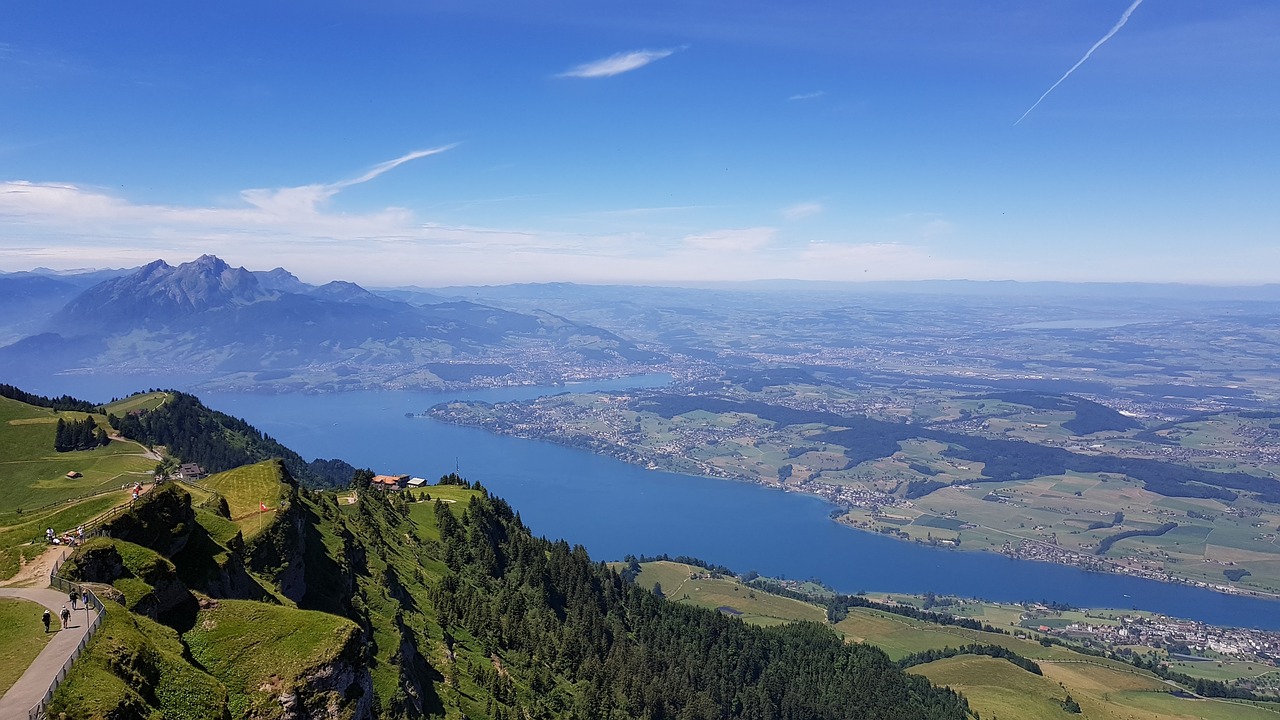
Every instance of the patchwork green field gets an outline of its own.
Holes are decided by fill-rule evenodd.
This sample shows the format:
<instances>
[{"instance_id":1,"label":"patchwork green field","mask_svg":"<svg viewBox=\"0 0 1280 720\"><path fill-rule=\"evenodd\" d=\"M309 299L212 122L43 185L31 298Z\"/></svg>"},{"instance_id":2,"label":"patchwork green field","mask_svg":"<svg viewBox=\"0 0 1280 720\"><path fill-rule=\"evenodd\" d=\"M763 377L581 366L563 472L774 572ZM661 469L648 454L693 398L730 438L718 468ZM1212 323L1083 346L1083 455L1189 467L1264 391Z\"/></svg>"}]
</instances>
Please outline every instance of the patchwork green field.
<instances>
[{"instance_id":1,"label":"patchwork green field","mask_svg":"<svg viewBox=\"0 0 1280 720\"><path fill-rule=\"evenodd\" d=\"M635 581L648 588L660 583L664 595L672 600L710 609L715 609L753 624L770 625L799 619L820 622L825 620L824 610L808 603L756 590L744 585L734 577L712 578L707 571L692 566L666 561L643 563L643 570Z\"/></svg>"},{"instance_id":2,"label":"patchwork green field","mask_svg":"<svg viewBox=\"0 0 1280 720\"><path fill-rule=\"evenodd\" d=\"M895 660L915 653L975 643L997 645L1039 663L1044 676L1037 676L1002 659L965 655L915 666L909 670L963 692L983 719L1000 718L1060 720L1072 716L1062 708L1067 693L1081 706L1084 717L1105 720L1150 720L1203 717L1224 720L1253 720L1274 715L1270 710L1231 702L1170 695L1175 688L1146 671L1116 660L1080 654L1061 645L1041 645L1036 632L1026 631L1027 638L926 622L874 609L854 607L833 627L851 642L864 642L879 647ZM713 608L739 600L743 621L771 625L786 620L825 621L824 608L752 589L731 576L711 580L704 569L672 561L644 562L637 582L646 587L660 582L668 599ZM941 609L1013 631L1024 610L1019 607L980 602L972 602ZM1119 611L1091 610L1062 613L1096 623ZM920 598L899 595L869 594L867 599L921 605Z\"/></svg>"},{"instance_id":3,"label":"patchwork green field","mask_svg":"<svg viewBox=\"0 0 1280 720\"><path fill-rule=\"evenodd\" d=\"M1164 487L1148 465L1142 480L1118 471L1051 470L1056 464L1010 440L1127 468L1123 463L1156 462L1204 471L1243 472L1257 478L1274 477L1280 469L1257 444L1280 433L1268 413L1222 413L1157 431L1109 407L1076 396L994 392L986 396L945 389L859 387L856 391L833 384L764 383L725 388L726 394L672 399L667 390L563 395L498 405L454 403L432 410L438 419L589 448L656 469L754 482L818 494L848 509L842 520L851 526L924 543L959 545L960 550L985 550L1149 577L1280 595L1280 506L1245 491L1234 500L1166 496L1148 489L1195 494L1195 489ZM1178 526L1164 535L1134 536L1113 543L1107 538L1120 533L1153 532L1169 522ZM1010 452L1028 469L998 468L990 478L989 462L1008 464ZM967 441L988 449L956 453ZM842 419L862 429L843 435ZM798 407L828 407L829 413L801 411ZM901 431L906 418L916 430Z\"/></svg>"}]
</instances>

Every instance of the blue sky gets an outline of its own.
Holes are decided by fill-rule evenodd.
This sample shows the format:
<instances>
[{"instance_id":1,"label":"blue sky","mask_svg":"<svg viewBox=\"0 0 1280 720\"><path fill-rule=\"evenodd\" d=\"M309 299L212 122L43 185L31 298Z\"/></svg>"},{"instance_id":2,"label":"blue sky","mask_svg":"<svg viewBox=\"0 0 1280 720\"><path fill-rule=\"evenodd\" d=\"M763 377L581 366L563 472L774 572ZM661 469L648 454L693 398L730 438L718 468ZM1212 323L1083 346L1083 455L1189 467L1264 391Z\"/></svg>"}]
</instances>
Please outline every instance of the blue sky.
<instances>
[{"instance_id":1,"label":"blue sky","mask_svg":"<svg viewBox=\"0 0 1280 720\"><path fill-rule=\"evenodd\" d=\"M678 283L773 278L868 280L937 278L1280 283L1280 5L1273 1L1037 0L853 2L442 2L374 0L360 3L20 3L7 9L0 35L0 270L132 266L160 257L174 264L210 252L255 270L282 265L310 282L345 279L376 286L545 281ZM1132 8L1127 22L1019 123L1018 119Z\"/></svg>"}]
</instances>

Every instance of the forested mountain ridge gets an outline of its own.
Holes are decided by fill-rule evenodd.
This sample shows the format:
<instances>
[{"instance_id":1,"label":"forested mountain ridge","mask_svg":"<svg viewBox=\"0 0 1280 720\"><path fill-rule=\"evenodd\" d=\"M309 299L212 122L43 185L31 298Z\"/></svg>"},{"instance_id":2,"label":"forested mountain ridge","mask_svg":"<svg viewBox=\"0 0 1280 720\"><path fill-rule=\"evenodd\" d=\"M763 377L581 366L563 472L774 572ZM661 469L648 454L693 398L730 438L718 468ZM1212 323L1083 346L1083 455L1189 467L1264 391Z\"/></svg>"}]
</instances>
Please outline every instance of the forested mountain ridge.
<instances>
[{"instance_id":1,"label":"forested mountain ridge","mask_svg":"<svg viewBox=\"0 0 1280 720\"><path fill-rule=\"evenodd\" d=\"M273 458L280 458L293 477L313 487L341 487L348 483L355 468L340 460L318 459L308 462L295 452L241 419L207 408L195 396L177 391L168 391L165 401L154 409L134 411L121 416L109 415L107 420L122 436L149 446L164 446L171 455L185 462L198 464L207 472L220 472L240 466Z\"/></svg>"},{"instance_id":2,"label":"forested mountain ridge","mask_svg":"<svg viewBox=\"0 0 1280 720\"><path fill-rule=\"evenodd\" d=\"M762 629L716 612L666 602L569 543L536 538L507 503L456 477L424 490L432 496L366 490L338 495L301 488L280 461L268 461L210 477L197 488L166 483L108 526L109 535L80 547L66 568L67 574L97 584L112 598L107 624L59 691L52 710L73 717L120 717L389 718L437 717L536 718L965 718L968 713L964 697L901 671L880 649L845 642L829 628L811 622ZM277 487L265 513L235 510L267 492ZM186 417L152 412L149 422ZM198 703L179 689L201 687Z\"/></svg>"}]
</instances>

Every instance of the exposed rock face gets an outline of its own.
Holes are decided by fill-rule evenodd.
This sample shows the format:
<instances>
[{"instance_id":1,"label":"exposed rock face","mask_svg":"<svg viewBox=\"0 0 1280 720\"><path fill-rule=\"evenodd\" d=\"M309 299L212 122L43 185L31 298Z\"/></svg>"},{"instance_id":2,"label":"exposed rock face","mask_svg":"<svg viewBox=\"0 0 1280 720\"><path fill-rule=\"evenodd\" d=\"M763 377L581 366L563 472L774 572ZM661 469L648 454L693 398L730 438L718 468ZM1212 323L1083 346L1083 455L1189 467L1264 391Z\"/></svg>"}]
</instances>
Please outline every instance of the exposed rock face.
<instances>
[{"instance_id":1,"label":"exposed rock face","mask_svg":"<svg viewBox=\"0 0 1280 720\"><path fill-rule=\"evenodd\" d=\"M127 573L120 555L113 543L107 538L95 538L80 547L61 571L63 575L77 581L104 584L110 584Z\"/></svg>"},{"instance_id":2,"label":"exposed rock face","mask_svg":"<svg viewBox=\"0 0 1280 720\"><path fill-rule=\"evenodd\" d=\"M371 675L363 659L364 638L362 632L353 632L337 657L332 661L311 669L302 674L293 688L281 694L279 698L285 720L366 720L372 717L373 688Z\"/></svg>"},{"instance_id":3,"label":"exposed rock face","mask_svg":"<svg viewBox=\"0 0 1280 720\"><path fill-rule=\"evenodd\" d=\"M127 275L106 281L87 290L69 303L54 317L51 325L63 334L101 334L103 321L125 327L145 318L146 322L162 324L167 321L211 309L247 304L274 297L274 293L263 288L254 274L243 268L233 268L217 257L205 255L193 261L173 267L161 260L156 260ZM104 316L103 308L112 311Z\"/></svg>"},{"instance_id":4,"label":"exposed rock face","mask_svg":"<svg viewBox=\"0 0 1280 720\"><path fill-rule=\"evenodd\" d=\"M218 571L208 578L201 589L210 596L217 598L244 599L262 599L267 594L258 582L249 575L241 558L237 555L231 554L218 567Z\"/></svg>"},{"instance_id":5,"label":"exposed rock face","mask_svg":"<svg viewBox=\"0 0 1280 720\"><path fill-rule=\"evenodd\" d=\"M270 577L285 596L296 602L301 601L307 590L305 574L306 536L306 518L295 488L291 491L283 509L279 511L270 527L246 545L245 554L247 566L256 573Z\"/></svg>"},{"instance_id":6,"label":"exposed rock face","mask_svg":"<svg viewBox=\"0 0 1280 720\"><path fill-rule=\"evenodd\" d=\"M149 590L140 595L135 591L131 599L119 591L112 593L111 599L128 605L131 611L156 619L181 605L192 601L193 597L186 586L177 576L174 566L164 558L154 556L142 566L130 568L125 565L115 540L98 538L87 543L79 549L65 568L64 575L78 581L108 586L123 578L135 578L149 586Z\"/></svg>"},{"instance_id":7,"label":"exposed rock face","mask_svg":"<svg viewBox=\"0 0 1280 720\"><path fill-rule=\"evenodd\" d=\"M157 573L150 578L144 578L152 587L151 591L137 601L130 609L134 612L156 619L182 605L191 602L194 598L183 583L177 577L172 570L172 566L168 566L168 572L162 573Z\"/></svg>"},{"instance_id":8,"label":"exposed rock face","mask_svg":"<svg viewBox=\"0 0 1280 720\"><path fill-rule=\"evenodd\" d=\"M111 537L125 540L149 548L166 557L173 557L186 546L195 523L195 515L189 494L178 486L170 484L154 489L136 501L132 511L121 515L107 524L105 528Z\"/></svg>"},{"instance_id":9,"label":"exposed rock face","mask_svg":"<svg viewBox=\"0 0 1280 720\"><path fill-rule=\"evenodd\" d=\"M371 717L373 694L372 679L367 669L343 662L320 669L308 679L309 685L315 693L304 706L308 712L307 718L321 718L362 720Z\"/></svg>"}]
</instances>

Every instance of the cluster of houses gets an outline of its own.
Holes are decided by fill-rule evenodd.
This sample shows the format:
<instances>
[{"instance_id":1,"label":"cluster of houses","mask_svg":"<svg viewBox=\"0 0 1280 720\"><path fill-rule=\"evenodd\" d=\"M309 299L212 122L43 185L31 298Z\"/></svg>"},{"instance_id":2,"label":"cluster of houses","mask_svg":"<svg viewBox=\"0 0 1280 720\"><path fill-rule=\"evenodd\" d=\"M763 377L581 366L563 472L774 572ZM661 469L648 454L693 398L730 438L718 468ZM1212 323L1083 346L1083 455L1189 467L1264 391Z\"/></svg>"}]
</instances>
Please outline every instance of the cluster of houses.
<instances>
[{"instance_id":1,"label":"cluster of houses","mask_svg":"<svg viewBox=\"0 0 1280 720\"><path fill-rule=\"evenodd\" d=\"M417 477L412 478L406 474L404 475L376 475L371 482L371 487L389 491L409 489L417 489L423 487L427 482L425 479Z\"/></svg>"}]
</instances>

